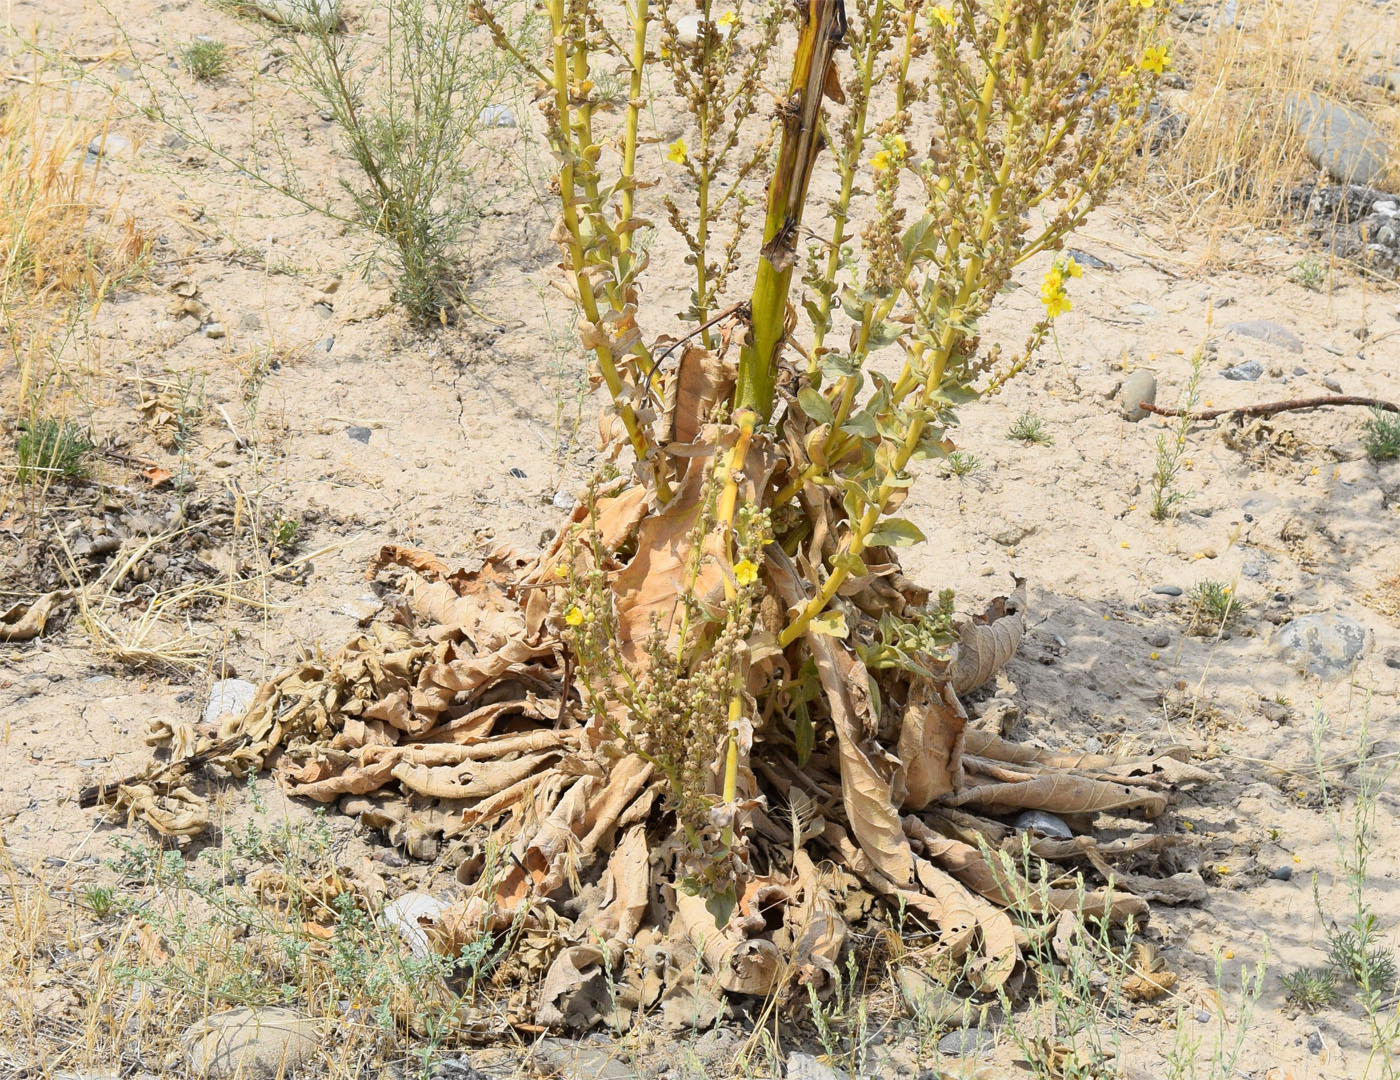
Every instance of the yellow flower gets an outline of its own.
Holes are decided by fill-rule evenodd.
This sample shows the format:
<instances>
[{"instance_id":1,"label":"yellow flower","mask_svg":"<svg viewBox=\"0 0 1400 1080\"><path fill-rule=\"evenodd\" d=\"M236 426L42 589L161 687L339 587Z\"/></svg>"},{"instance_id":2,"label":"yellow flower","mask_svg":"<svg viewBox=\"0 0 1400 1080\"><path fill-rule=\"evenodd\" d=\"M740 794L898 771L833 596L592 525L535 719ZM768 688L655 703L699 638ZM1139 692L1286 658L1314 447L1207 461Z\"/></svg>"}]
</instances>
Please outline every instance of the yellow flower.
<instances>
[{"instance_id":1,"label":"yellow flower","mask_svg":"<svg viewBox=\"0 0 1400 1080\"><path fill-rule=\"evenodd\" d=\"M666 159L677 164L685 164L687 160L687 146L684 138L680 138L670 144Z\"/></svg>"},{"instance_id":2,"label":"yellow flower","mask_svg":"<svg viewBox=\"0 0 1400 1080\"><path fill-rule=\"evenodd\" d=\"M560 563L555 566L553 572L556 577L563 578L568 576L568 568L566 564Z\"/></svg>"},{"instance_id":3,"label":"yellow flower","mask_svg":"<svg viewBox=\"0 0 1400 1080\"><path fill-rule=\"evenodd\" d=\"M954 16L952 11L948 6L940 5L933 8L930 12L930 18L945 27L949 27L952 25Z\"/></svg>"},{"instance_id":4,"label":"yellow flower","mask_svg":"<svg viewBox=\"0 0 1400 1080\"><path fill-rule=\"evenodd\" d=\"M722 28L728 28L736 24L739 20L736 12L732 10L726 10L717 19L717 25Z\"/></svg>"},{"instance_id":5,"label":"yellow flower","mask_svg":"<svg viewBox=\"0 0 1400 1080\"><path fill-rule=\"evenodd\" d=\"M907 143L903 137L897 134L885 140L884 148L877 152L872 158L872 166L876 172L883 172L902 161L907 155L908 148Z\"/></svg>"},{"instance_id":6,"label":"yellow flower","mask_svg":"<svg viewBox=\"0 0 1400 1080\"><path fill-rule=\"evenodd\" d=\"M664 60L670 59L672 53L670 49L663 44L659 49L660 58Z\"/></svg>"},{"instance_id":7,"label":"yellow flower","mask_svg":"<svg viewBox=\"0 0 1400 1080\"><path fill-rule=\"evenodd\" d=\"M1171 63L1167 46L1150 46L1145 49L1139 65L1142 70L1160 75L1166 70L1171 67Z\"/></svg>"},{"instance_id":8,"label":"yellow flower","mask_svg":"<svg viewBox=\"0 0 1400 1080\"><path fill-rule=\"evenodd\" d=\"M576 627L582 624L584 620L584 615L579 607L576 605L569 608L564 617L566 624L570 626Z\"/></svg>"},{"instance_id":9,"label":"yellow flower","mask_svg":"<svg viewBox=\"0 0 1400 1080\"><path fill-rule=\"evenodd\" d=\"M1155 661L1155 660L1159 659L1159 653L1155 651L1150 654L1150 659Z\"/></svg>"},{"instance_id":10,"label":"yellow flower","mask_svg":"<svg viewBox=\"0 0 1400 1080\"><path fill-rule=\"evenodd\" d=\"M1053 266L1043 279L1040 292L1041 299L1046 308L1047 315L1051 320L1073 308L1065 288L1063 271L1057 266Z\"/></svg>"},{"instance_id":11,"label":"yellow flower","mask_svg":"<svg viewBox=\"0 0 1400 1080\"><path fill-rule=\"evenodd\" d=\"M1129 0L1129 6L1137 8L1148 9L1152 8L1154 5L1154 0Z\"/></svg>"},{"instance_id":12,"label":"yellow flower","mask_svg":"<svg viewBox=\"0 0 1400 1080\"><path fill-rule=\"evenodd\" d=\"M745 587L752 585L758 578L758 568L751 560L742 559L734 567L735 578L739 585Z\"/></svg>"},{"instance_id":13,"label":"yellow flower","mask_svg":"<svg viewBox=\"0 0 1400 1080\"><path fill-rule=\"evenodd\" d=\"M1083 275L1083 269L1073 257L1068 257L1065 261L1065 271L1073 278L1081 278Z\"/></svg>"},{"instance_id":14,"label":"yellow flower","mask_svg":"<svg viewBox=\"0 0 1400 1080\"><path fill-rule=\"evenodd\" d=\"M890 168L891 156L888 150L881 150L874 155L872 159L872 166L876 172L882 172Z\"/></svg>"}]
</instances>

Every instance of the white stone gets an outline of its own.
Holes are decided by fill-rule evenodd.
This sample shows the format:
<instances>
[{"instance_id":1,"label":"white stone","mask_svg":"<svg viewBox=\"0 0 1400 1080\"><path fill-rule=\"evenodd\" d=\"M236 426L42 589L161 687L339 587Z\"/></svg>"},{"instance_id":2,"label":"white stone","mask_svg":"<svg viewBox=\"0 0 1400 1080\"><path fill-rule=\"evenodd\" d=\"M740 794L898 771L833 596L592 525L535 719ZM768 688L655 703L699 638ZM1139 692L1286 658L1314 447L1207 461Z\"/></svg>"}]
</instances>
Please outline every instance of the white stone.
<instances>
[{"instance_id":1,"label":"white stone","mask_svg":"<svg viewBox=\"0 0 1400 1080\"><path fill-rule=\"evenodd\" d=\"M217 724L225 715L241 716L257 694L258 688L255 684L242 679L225 679L217 682L212 686L203 717L205 724Z\"/></svg>"}]
</instances>

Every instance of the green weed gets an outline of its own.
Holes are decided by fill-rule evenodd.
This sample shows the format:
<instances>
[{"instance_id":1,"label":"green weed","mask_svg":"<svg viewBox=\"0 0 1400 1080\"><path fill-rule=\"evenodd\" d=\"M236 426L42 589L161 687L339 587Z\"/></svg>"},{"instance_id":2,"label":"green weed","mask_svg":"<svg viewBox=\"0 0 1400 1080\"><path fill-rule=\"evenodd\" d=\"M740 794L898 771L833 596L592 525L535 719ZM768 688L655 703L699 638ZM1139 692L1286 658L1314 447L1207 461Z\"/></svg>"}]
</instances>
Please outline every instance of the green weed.
<instances>
[{"instance_id":1,"label":"green weed","mask_svg":"<svg viewBox=\"0 0 1400 1080\"><path fill-rule=\"evenodd\" d=\"M202 81L211 81L226 73L231 65L231 56L227 45L222 42L204 39L195 39L183 48L180 55L182 65L187 72L196 79Z\"/></svg>"},{"instance_id":2,"label":"green weed","mask_svg":"<svg viewBox=\"0 0 1400 1080\"><path fill-rule=\"evenodd\" d=\"M1370 417L1363 423L1363 444L1368 456L1374 460L1388 460L1400 457L1400 414L1394 413L1378 408L1372 408Z\"/></svg>"},{"instance_id":3,"label":"green weed","mask_svg":"<svg viewBox=\"0 0 1400 1080\"><path fill-rule=\"evenodd\" d=\"M1008 439L1021 441L1027 444L1046 445L1053 444L1054 438L1047 428L1043 419L1030 413L1025 413L1020 416L1012 423L1007 432Z\"/></svg>"},{"instance_id":4,"label":"green weed","mask_svg":"<svg viewBox=\"0 0 1400 1080\"><path fill-rule=\"evenodd\" d=\"M22 423L16 440L17 478L21 484L53 479L74 480L86 474L86 457L94 447L77 423L60 421L52 418L39 418Z\"/></svg>"}]
</instances>

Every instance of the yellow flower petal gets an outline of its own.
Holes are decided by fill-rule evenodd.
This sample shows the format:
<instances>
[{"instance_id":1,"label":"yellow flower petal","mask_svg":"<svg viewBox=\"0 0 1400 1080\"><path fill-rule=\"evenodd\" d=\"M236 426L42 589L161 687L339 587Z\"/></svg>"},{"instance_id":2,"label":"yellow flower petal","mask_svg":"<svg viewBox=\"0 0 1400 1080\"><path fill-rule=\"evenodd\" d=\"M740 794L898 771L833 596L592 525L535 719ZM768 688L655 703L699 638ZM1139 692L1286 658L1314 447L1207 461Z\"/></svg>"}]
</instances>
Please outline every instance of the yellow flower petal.
<instances>
[{"instance_id":1,"label":"yellow flower petal","mask_svg":"<svg viewBox=\"0 0 1400 1080\"><path fill-rule=\"evenodd\" d=\"M565 614L564 619L567 625L576 627L582 624L584 620L584 615L580 608L575 605L570 608Z\"/></svg>"},{"instance_id":2,"label":"yellow flower petal","mask_svg":"<svg viewBox=\"0 0 1400 1080\"><path fill-rule=\"evenodd\" d=\"M735 578L739 585L745 587L752 585L758 578L758 568L751 560L743 559L734 565Z\"/></svg>"},{"instance_id":3,"label":"yellow flower petal","mask_svg":"<svg viewBox=\"0 0 1400 1080\"><path fill-rule=\"evenodd\" d=\"M677 164L685 164L688 159L688 149L684 138L679 138L670 145L666 156L667 160Z\"/></svg>"}]
</instances>

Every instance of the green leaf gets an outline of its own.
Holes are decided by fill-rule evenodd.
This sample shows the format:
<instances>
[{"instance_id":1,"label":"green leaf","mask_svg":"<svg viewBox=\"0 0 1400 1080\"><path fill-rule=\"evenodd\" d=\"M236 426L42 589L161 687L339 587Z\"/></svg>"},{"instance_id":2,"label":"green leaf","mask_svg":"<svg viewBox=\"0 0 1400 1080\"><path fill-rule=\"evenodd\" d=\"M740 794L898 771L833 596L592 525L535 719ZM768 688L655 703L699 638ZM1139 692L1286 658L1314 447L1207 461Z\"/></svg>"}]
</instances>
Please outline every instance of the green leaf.
<instances>
[{"instance_id":1,"label":"green leaf","mask_svg":"<svg viewBox=\"0 0 1400 1080\"><path fill-rule=\"evenodd\" d=\"M813 618L809 624L809 631L816 634L844 639L849 633L844 615L841 611L829 610Z\"/></svg>"},{"instance_id":2,"label":"green leaf","mask_svg":"<svg viewBox=\"0 0 1400 1080\"><path fill-rule=\"evenodd\" d=\"M869 334L868 347L872 350L883 348L899 340L907 329L899 323L882 322L873 326Z\"/></svg>"},{"instance_id":3,"label":"green leaf","mask_svg":"<svg viewBox=\"0 0 1400 1080\"><path fill-rule=\"evenodd\" d=\"M794 731L797 755L797 764L799 768L805 767L809 760L814 749L815 729L811 719L809 711L805 703L799 702L796 709L796 713Z\"/></svg>"},{"instance_id":4,"label":"green leaf","mask_svg":"<svg viewBox=\"0 0 1400 1080\"><path fill-rule=\"evenodd\" d=\"M926 537L917 527L905 519L891 518L879 522L867 539L867 546L906 546L924 541Z\"/></svg>"},{"instance_id":5,"label":"green leaf","mask_svg":"<svg viewBox=\"0 0 1400 1080\"><path fill-rule=\"evenodd\" d=\"M797 398L802 410L807 417L818 423L827 424L833 422L834 416L830 405L822 394L810 386L804 386L798 391Z\"/></svg>"},{"instance_id":6,"label":"green leaf","mask_svg":"<svg viewBox=\"0 0 1400 1080\"><path fill-rule=\"evenodd\" d=\"M865 575L868 568L860 556L843 549L831 558L831 564L834 569L843 569L854 577L860 577Z\"/></svg>"}]
</instances>

